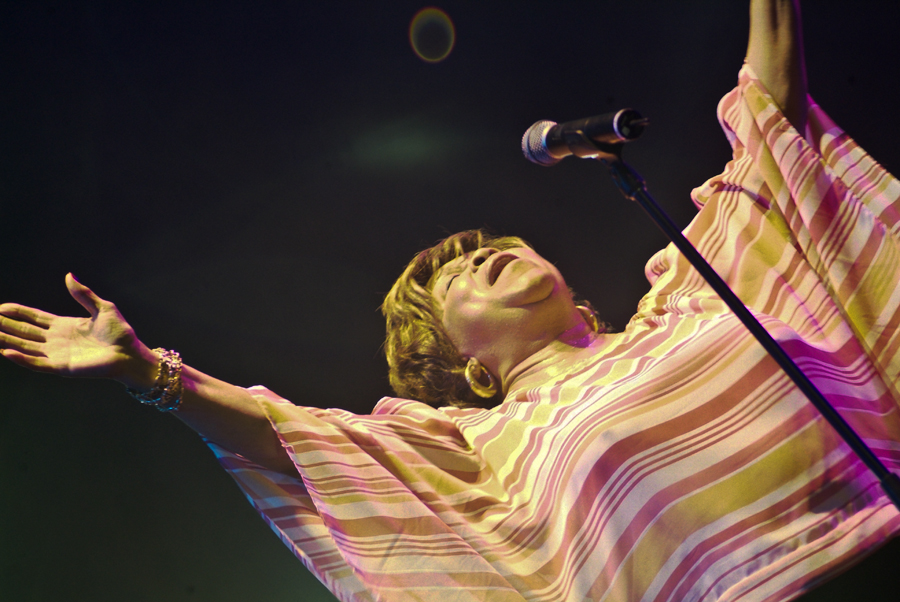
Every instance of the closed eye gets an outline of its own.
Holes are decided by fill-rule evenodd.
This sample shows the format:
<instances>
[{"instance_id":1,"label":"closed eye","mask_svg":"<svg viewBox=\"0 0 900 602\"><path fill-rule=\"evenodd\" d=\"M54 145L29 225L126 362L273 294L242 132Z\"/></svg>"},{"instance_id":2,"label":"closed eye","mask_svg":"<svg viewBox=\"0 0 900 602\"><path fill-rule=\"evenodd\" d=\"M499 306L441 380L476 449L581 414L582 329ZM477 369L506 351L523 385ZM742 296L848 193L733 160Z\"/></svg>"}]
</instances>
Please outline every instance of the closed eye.
<instances>
[{"instance_id":1,"label":"closed eye","mask_svg":"<svg viewBox=\"0 0 900 602\"><path fill-rule=\"evenodd\" d=\"M459 276L459 272L451 276L448 280L446 291L449 291L450 285L452 284L453 280Z\"/></svg>"}]
</instances>

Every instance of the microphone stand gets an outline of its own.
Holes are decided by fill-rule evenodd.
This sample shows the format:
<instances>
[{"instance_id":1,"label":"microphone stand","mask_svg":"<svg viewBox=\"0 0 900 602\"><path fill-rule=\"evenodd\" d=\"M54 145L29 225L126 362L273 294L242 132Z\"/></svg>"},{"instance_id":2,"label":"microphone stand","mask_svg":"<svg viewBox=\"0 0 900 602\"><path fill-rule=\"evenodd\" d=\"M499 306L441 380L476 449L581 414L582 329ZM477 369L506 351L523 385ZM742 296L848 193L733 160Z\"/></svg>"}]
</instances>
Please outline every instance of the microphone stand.
<instances>
[{"instance_id":1,"label":"microphone stand","mask_svg":"<svg viewBox=\"0 0 900 602\"><path fill-rule=\"evenodd\" d=\"M900 477L889 471L859 436L831 405L822 394L740 300L669 218L647 191L645 183L639 174L621 159L621 144L607 144L590 141L597 150L591 155L606 165L617 187L628 200L636 201L696 269L819 411L863 462L878 478L884 491L896 508L900 511Z\"/></svg>"}]
</instances>

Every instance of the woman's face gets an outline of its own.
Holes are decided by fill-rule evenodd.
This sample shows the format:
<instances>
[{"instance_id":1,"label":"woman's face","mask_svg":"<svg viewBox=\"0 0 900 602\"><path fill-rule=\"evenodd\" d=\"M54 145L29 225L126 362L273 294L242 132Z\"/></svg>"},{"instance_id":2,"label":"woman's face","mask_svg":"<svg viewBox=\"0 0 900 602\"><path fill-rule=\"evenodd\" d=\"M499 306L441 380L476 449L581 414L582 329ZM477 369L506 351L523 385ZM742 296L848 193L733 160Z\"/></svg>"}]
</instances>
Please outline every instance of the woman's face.
<instances>
[{"instance_id":1,"label":"woman's face","mask_svg":"<svg viewBox=\"0 0 900 602\"><path fill-rule=\"evenodd\" d=\"M527 345L540 339L553 338L568 327L574 306L567 286L559 271L549 262L527 246L501 251L491 248L484 248L474 251L445 264L437 273L432 291L435 301L442 311L442 323L453 343L464 356L485 360L485 350L496 355L499 347L517 343Z\"/></svg>"}]
</instances>

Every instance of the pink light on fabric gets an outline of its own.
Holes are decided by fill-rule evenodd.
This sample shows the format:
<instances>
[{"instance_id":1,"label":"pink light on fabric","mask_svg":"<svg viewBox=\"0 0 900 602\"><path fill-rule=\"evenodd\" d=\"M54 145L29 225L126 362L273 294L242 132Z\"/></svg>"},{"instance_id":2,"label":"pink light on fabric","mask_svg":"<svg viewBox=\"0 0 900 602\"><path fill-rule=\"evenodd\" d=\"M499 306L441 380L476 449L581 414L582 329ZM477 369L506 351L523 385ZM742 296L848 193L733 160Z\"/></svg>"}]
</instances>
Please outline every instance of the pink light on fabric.
<instances>
[{"instance_id":1,"label":"pink light on fabric","mask_svg":"<svg viewBox=\"0 0 900 602\"><path fill-rule=\"evenodd\" d=\"M221 462L272 528L312 572L343 601L462 600L492 602L612 600L623 602L789 600L822 582L900 532L900 515L864 466L682 256L671 245L653 256L645 269L652 286L623 333L601 334L591 346L562 353L528 381L514 382L504 403L490 410L431 407L415 401L385 397L369 415L294 405L263 388L250 389L292 458L301 478L275 473L211 444ZM734 152L732 162L692 194L699 211L684 233L892 471L900 468L900 265L900 185L812 103L806 133L796 132L748 67L743 68L738 87L719 104L719 118Z\"/></svg>"}]
</instances>

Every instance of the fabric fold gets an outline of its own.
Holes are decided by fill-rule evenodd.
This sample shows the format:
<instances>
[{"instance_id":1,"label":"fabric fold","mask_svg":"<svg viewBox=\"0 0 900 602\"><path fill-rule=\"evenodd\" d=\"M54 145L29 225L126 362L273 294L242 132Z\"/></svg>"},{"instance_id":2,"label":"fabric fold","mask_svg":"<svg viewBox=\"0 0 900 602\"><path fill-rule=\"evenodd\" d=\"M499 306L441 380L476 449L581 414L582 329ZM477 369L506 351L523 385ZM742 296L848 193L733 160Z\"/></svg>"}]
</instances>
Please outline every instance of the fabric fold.
<instances>
[{"instance_id":1,"label":"fabric fold","mask_svg":"<svg viewBox=\"0 0 900 602\"><path fill-rule=\"evenodd\" d=\"M211 447L261 515L310 570L341 600L637 601L790 600L850 565L897 533L900 517L872 476L671 244L648 261L646 271L652 287L623 333L604 335L591 347L560 359L541 386L511 390L505 402L493 410L433 408L415 401L385 397L367 417L339 410L298 407L261 387L250 388L297 467L300 479L273 473L210 442ZM735 154L725 170L692 193L699 212L684 233L886 464L895 471L900 463L897 381L900 373L898 213L900 186L812 103L807 132L796 132L746 65L736 88L722 99L718 115Z\"/></svg>"}]
</instances>

